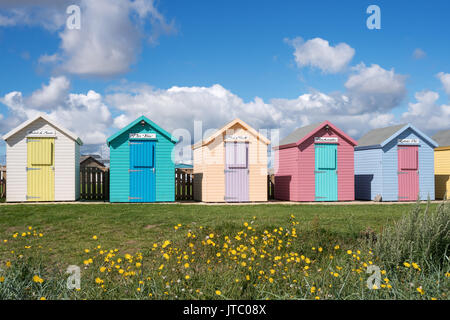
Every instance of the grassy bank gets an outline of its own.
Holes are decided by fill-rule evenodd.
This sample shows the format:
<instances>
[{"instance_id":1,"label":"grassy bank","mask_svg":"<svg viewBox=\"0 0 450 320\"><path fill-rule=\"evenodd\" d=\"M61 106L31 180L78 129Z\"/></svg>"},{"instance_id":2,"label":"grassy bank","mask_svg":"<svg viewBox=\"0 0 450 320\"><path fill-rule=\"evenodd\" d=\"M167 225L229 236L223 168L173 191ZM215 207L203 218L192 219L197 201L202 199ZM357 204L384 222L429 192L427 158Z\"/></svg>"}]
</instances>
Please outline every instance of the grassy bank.
<instances>
[{"instance_id":1,"label":"grassy bank","mask_svg":"<svg viewBox=\"0 0 450 320\"><path fill-rule=\"evenodd\" d=\"M4 269L0 286L0 298L49 299L73 298L190 299L230 298L237 299L413 299L448 299L448 264L428 266L418 265L417 261L405 260L393 267L380 260L370 239L381 235L386 227L394 225L403 215L413 209L416 204L394 205L358 205L340 206L304 205L207 206L191 205L100 205L1 206L0 211L0 268ZM64 272L70 264L81 267L81 290L68 290L65 285L68 275ZM376 290L367 289L367 268L370 264L379 267L381 280ZM429 209L433 213L438 205L433 203Z\"/></svg>"}]
</instances>

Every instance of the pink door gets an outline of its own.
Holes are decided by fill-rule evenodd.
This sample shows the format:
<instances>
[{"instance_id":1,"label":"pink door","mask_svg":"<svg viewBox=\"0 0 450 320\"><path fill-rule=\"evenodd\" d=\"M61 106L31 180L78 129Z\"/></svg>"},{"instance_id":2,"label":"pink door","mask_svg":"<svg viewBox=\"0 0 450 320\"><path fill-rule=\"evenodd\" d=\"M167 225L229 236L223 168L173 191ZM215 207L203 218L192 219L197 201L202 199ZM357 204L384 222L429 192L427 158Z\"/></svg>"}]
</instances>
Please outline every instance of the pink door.
<instances>
[{"instance_id":1,"label":"pink door","mask_svg":"<svg viewBox=\"0 0 450 320\"><path fill-rule=\"evenodd\" d=\"M398 146L398 201L413 201L417 200L418 195L419 191L419 183L418 160L418 146Z\"/></svg>"}]
</instances>

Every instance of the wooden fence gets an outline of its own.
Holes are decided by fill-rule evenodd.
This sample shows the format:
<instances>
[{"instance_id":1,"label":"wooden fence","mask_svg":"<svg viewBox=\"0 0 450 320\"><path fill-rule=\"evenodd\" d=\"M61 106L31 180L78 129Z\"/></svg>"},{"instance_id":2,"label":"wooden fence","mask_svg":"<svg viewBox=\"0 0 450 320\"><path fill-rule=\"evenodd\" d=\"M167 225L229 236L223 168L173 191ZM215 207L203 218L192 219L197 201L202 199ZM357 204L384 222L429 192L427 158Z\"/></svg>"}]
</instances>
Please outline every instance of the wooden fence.
<instances>
[{"instance_id":1,"label":"wooden fence","mask_svg":"<svg viewBox=\"0 0 450 320\"><path fill-rule=\"evenodd\" d=\"M175 171L175 201L184 200L194 200L194 189L193 191L194 185L194 176L191 170L177 168Z\"/></svg>"},{"instance_id":2,"label":"wooden fence","mask_svg":"<svg viewBox=\"0 0 450 320\"><path fill-rule=\"evenodd\" d=\"M0 166L0 200L6 198L6 167Z\"/></svg>"},{"instance_id":3,"label":"wooden fence","mask_svg":"<svg viewBox=\"0 0 450 320\"><path fill-rule=\"evenodd\" d=\"M109 170L103 170L99 168L93 167L81 167L80 170L80 197L82 200L86 200L109 201Z\"/></svg>"}]
</instances>

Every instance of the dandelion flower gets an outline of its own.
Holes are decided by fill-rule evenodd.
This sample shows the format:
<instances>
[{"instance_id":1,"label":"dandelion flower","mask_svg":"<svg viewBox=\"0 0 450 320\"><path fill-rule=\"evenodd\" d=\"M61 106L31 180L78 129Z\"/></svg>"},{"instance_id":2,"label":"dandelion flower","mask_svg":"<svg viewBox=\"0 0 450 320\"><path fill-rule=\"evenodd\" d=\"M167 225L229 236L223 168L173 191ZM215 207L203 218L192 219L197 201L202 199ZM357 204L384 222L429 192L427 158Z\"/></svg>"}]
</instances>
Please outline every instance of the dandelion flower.
<instances>
[{"instance_id":1,"label":"dandelion flower","mask_svg":"<svg viewBox=\"0 0 450 320\"><path fill-rule=\"evenodd\" d=\"M33 277L33 281L36 283L43 283L44 280L37 275L36 275L34 276Z\"/></svg>"},{"instance_id":2,"label":"dandelion flower","mask_svg":"<svg viewBox=\"0 0 450 320\"><path fill-rule=\"evenodd\" d=\"M221 295L221 291L219 290L217 290L215 291L216 295L220 295L219 296Z\"/></svg>"}]
</instances>

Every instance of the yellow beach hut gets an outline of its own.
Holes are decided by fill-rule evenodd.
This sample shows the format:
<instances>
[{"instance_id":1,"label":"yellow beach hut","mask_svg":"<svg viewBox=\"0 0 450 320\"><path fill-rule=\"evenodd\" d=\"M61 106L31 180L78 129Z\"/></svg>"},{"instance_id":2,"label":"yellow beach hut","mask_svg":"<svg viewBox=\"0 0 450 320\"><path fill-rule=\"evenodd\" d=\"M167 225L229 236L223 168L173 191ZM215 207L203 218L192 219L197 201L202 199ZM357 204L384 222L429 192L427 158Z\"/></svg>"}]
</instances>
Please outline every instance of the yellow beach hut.
<instances>
[{"instance_id":1,"label":"yellow beach hut","mask_svg":"<svg viewBox=\"0 0 450 320\"><path fill-rule=\"evenodd\" d=\"M193 145L194 200L208 202L248 202L267 201L267 145L271 144L268 139L240 119L235 119L205 139Z\"/></svg>"},{"instance_id":2,"label":"yellow beach hut","mask_svg":"<svg viewBox=\"0 0 450 320\"><path fill-rule=\"evenodd\" d=\"M435 142L436 141L440 146L434 149L435 169L435 195L436 199L444 199L445 194L448 200L450 197L450 130L444 130L436 133L432 138Z\"/></svg>"},{"instance_id":3,"label":"yellow beach hut","mask_svg":"<svg viewBox=\"0 0 450 320\"><path fill-rule=\"evenodd\" d=\"M7 187L6 201L10 202L41 201L74 201L79 199L80 193L80 172L79 165L81 140L78 136L43 115L40 115L23 123L3 136L6 143Z\"/></svg>"}]
</instances>

